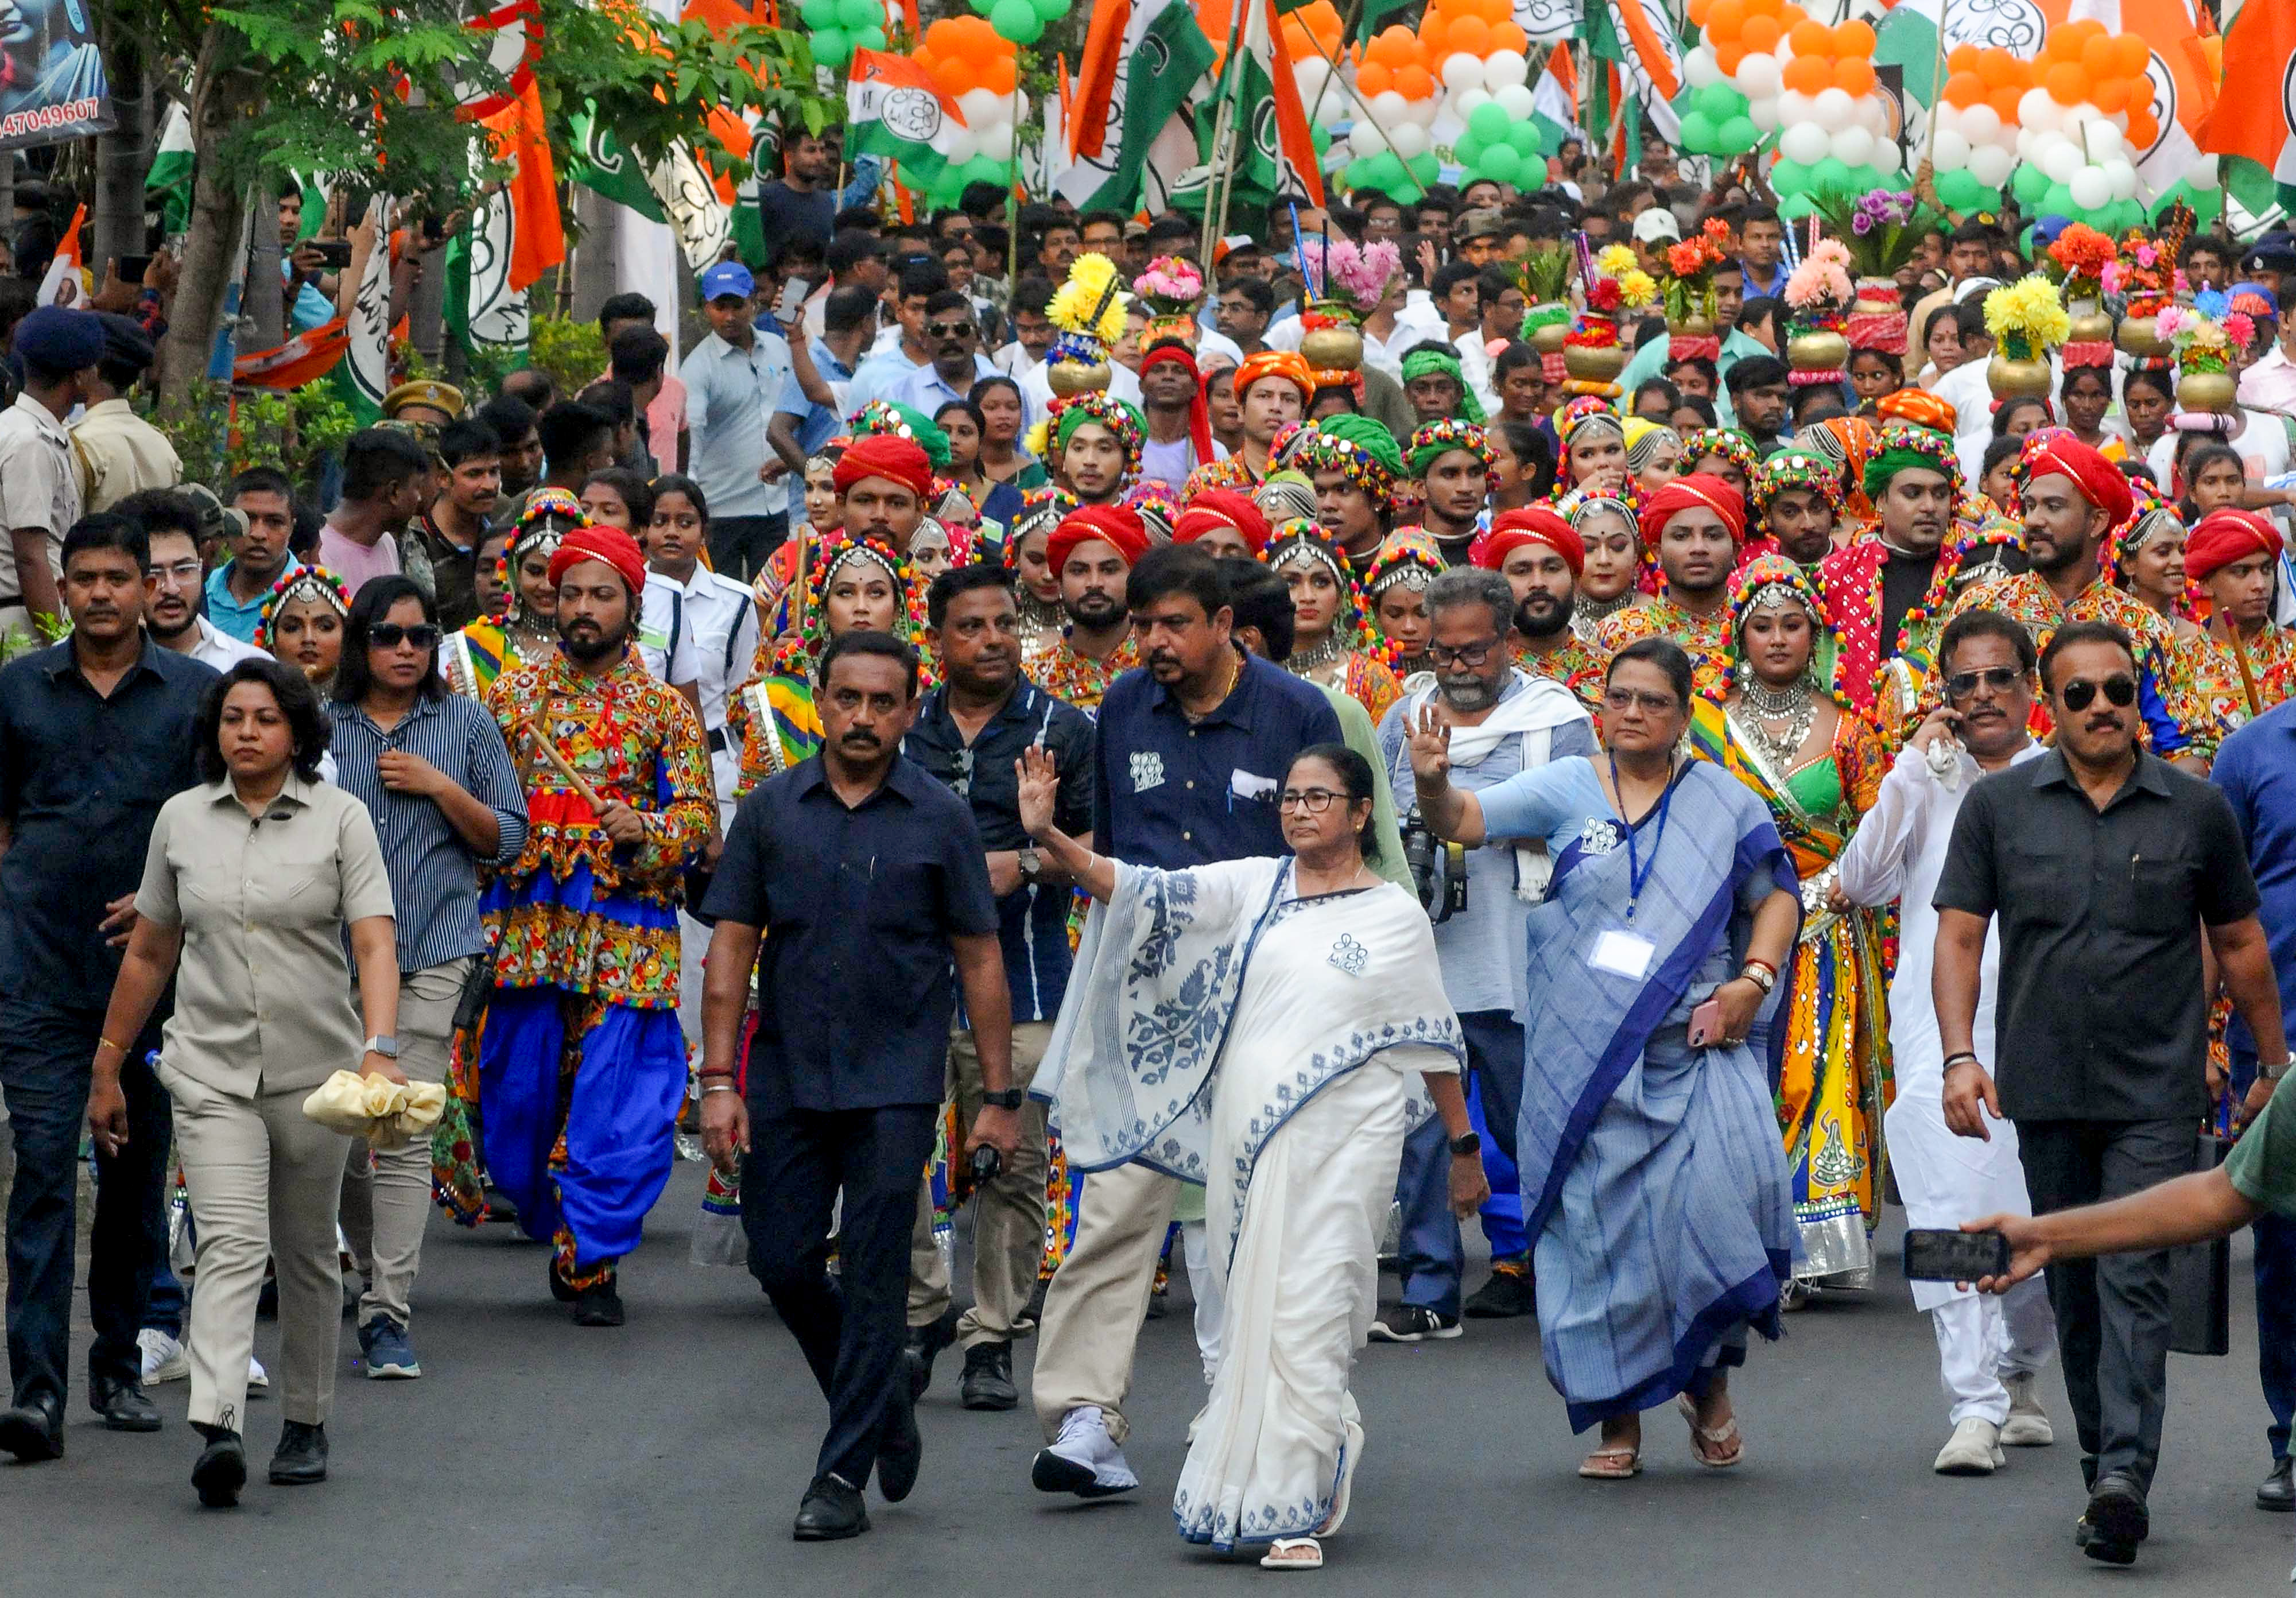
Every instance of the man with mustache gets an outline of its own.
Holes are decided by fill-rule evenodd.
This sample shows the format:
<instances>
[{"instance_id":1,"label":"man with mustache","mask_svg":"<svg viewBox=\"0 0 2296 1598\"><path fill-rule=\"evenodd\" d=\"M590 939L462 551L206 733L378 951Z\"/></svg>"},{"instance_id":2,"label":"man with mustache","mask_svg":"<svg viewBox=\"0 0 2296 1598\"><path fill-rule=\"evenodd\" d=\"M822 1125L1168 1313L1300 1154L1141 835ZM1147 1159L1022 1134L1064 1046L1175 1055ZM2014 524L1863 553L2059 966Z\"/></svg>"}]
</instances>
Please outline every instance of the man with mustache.
<instances>
[{"instance_id":1,"label":"man with mustache","mask_svg":"<svg viewBox=\"0 0 2296 1598\"><path fill-rule=\"evenodd\" d=\"M640 1242L642 1220L667 1183L672 1155L668 1134L686 1091L685 1046L677 1015L683 876L716 829L716 799L702 729L688 701L646 671L635 643L647 567L634 540L618 528L584 523L569 531L549 563L559 647L552 658L503 673L485 694L526 785L531 830L519 859L498 871L481 900L496 966L479 1069L488 1176L512 1199L527 1235L554 1243L547 1285L584 1327L622 1324L615 1262Z\"/></svg>"},{"instance_id":2,"label":"man with mustache","mask_svg":"<svg viewBox=\"0 0 2296 1598\"><path fill-rule=\"evenodd\" d=\"M1973 611L1948 626L1939 647L1943 700L1901 750L1840 862L1833 907L1902 903L1898 955L1888 1009L1897 1094L1883 1120L1890 1163L1914 1227L1950 1229L1972 1213L2031 1213L2013 1127L1993 1122L1991 1140L1976 1145L1956 1138L1946 1122L1942 1049L1930 982L1939 915L1931 901L1963 803L1980 777L2038 759L2046 751L2029 733L2037 651L2023 627L1994 611ZM2047 1446L2054 1435L2034 1384L2055 1348L2055 1325L2042 1283L2030 1281L1997 1300L1944 1282L1915 1282L1913 1299L1932 1322L1953 1430L1933 1463L1939 1475L1988 1475L2004 1464L2003 1447ZM1973 1036L1991 1045L1999 983L1997 942L1988 940L1980 956Z\"/></svg>"},{"instance_id":3,"label":"man with mustache","mask_svg":"<svg viewBox=\"0 0 2296 1598\"><path fill-rule=\"evenodd\" d=\"M849 1539L869 1528L863 1492L873 1471L886 1502L906 1499L917 1479L922 1454L902 1337L920 1175L931 1156L943 1094L955 991L961 986L983 1103L971 1124L968 1147L1018 1160L1019 1091L1012 1086L1010 1001L987 855L969 805L900 752L917 712L918 657L905 641L866 628L833 639L821 659L816 700L824 735L819 752L753 790L738 810L703 910L716 926L705 992L701 1117L704 1148L722 1173L739 1172L751 1267L799 1343L828 1403L830 1423L791 1530L797 1541ZM753 971L759 996L757 1034L747 1053L746 1100L736 1078ZM836 1282L826 1272L832 1218L841 1192Z\"/></svg>"},{"instance_id":4,"label":"man with mustache","mask_svg":"<svg viewBox=\"0 0 2296 1598\"><path fill-rule=\"evenodd\" d=\"M2013 1121L2035 1216L2135 1192L2191 1170L2195 1127L2210 1113L2203 939L2225 987L2257 1043L2261 1093L2248 1102L2252 1114L2289 1064L2280 1004L2245 843L2225 792L2142 748L2144 662L2129 635L2105 622L2077 620L2057 626L2038 662L2057 743L2046 756L1979 781L1960 810L1934 899L1939 914L1932 985L1943 1056L1942 1113L1955 1134L1988 1142L1998 1119ZM2048 1279L2089 1500L2075 1538L2090 1559L2128 1566L2150 1530L2147 1498L2159 1459L2170 1330L2169 1253L2164 1249L2053 1267ZM1997 914L2000 938L1998 1022L1993 1037L1975 1029L1984 942ZM2030 541L2037 506L2059 538L2072 517L2050 503L2053 459L2039 464L2027 490Z\"/></svg>"},{"instance_id":5,"label":"man with mustache","mask_svg":"<svg viewBox=\"0 0 2296 1598\"><path fill-rule=\"evenodd\" d=\"M1665 581L1654 604L1622 609L1605 619L1596 631L1599 643L1612 654L1644 635L1665 635L1684 648L1693 660L1696 690L1703 694L1719 686L1721 662L1729 643L1728 585L1746 534L1743 496L1718 477L1694 472L1672 480L1644 501L1639 527L1645 549L1653 549Z\"/></svg>"},{"instance_id":6,"label":"man with mustache","mask_svg":"<svg viewBox=\"0 0 2296 1598\"><path fill-rule=\"evenodd\" d=\"M1088 505L1062 519L1046 543L1046 561L1060 580L1069 625L1027 663L1029 676L1052 695L1089 714L1096 712L1111 682L1121 672L1141 664L1126 610L1125 593L1128 572L1150 546L1146 529L1136 512L1119 505Z\"/></svg>"},{"instance_id":7,"label":"man with mustache","mask_svg":"<svg viewBox=\"0 0 2296 1598\"><path fill-rule=\"evenodd\" d=\"M1611 651L1582 639L1574 627L1575 585L1585 565L1585 542L1562 515L1545 504L1502 512L1468 551L1472 566L1499 574L1508 584L1514 602L1508 636L1513 663L1538 676L1560 683L1578 696L1591 716L1599 713Z\"/></svg>"}]
</instances>

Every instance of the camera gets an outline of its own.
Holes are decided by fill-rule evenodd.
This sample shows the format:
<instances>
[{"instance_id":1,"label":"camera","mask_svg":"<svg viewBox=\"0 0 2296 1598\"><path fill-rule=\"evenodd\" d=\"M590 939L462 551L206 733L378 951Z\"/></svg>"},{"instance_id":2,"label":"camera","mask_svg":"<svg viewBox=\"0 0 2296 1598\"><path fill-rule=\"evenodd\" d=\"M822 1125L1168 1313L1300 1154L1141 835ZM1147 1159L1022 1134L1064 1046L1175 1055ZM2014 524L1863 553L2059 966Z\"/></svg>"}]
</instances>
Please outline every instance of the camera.
<instances>
[{"instance_id":1,"label":"camera","mask_svg":"<svg viewBox=\"0 0 2296 1598\"><path fill-rule=\"evenodd\" d=\"M1428 829L1415 807L1400 819L1405 856L1419 900L1433 924L1439 925L1466 909L1468 888L1464 846L1440 840Z\"/></svg>"}]
</instances>

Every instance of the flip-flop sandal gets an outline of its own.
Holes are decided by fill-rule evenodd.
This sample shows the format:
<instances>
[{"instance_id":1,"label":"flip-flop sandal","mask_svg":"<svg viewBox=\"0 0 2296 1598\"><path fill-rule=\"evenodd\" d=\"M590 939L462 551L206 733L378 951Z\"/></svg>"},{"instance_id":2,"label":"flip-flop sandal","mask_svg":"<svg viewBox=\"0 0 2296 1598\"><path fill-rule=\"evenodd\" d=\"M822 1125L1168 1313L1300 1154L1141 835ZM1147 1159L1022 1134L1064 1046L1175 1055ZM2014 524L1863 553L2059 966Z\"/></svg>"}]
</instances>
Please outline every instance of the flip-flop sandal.
<instances>
[{"instance_id":1,"label":"flip-flop sandal","mask_svg":"<svg viewBox=\"0 0 2296 1598\"><path fill-rule=\"evenodd\" d=\"M1578 1474L1583 1478L1594 1479L1628 1479L1640 1474L1642 1469L1638 1446L1618 1446L1600 1448L1591 1452L1578 1468ZM1599 1461L1618 1462L1611 1465L1598 1464Z\"/></svg>"},{"instance_id":2,"label":"flip-flop sandal","mask_svg":"<svg viewBox=\"0 0 2296 1598\"><path fill-rule=\"evenodd\" d=\"M1693 1457L1701 1466L1718 1470L1733 1468L1742 1463L1744 1455L1743 1442L1734 1415L1721 1427L1710 1430L1700 1426L1694 1404L1686 1394L1678 1394L1676 1401L1677 1409L1689 1424L1693 1434ZM1718 1449L1727 1446L1731 1449L1726 1457L1714 1458L1700 1446L1701 1443Z\"/></svg>"},{"instance_id":3,"label":"flip-flop sandal","mask_svg":"<svg viewBox=\"0 0 2296 1598\"><path fill-rule=\"evenodd\" d=\"M1277 1537L1259 1562L1261 1568L1274 1569L1315 1570L1322 1569L1324 1561L1320 1545L1315 1537ZM1313 1557L1286 1557L1304 1551Z\"/></svg>"}]
</instances>

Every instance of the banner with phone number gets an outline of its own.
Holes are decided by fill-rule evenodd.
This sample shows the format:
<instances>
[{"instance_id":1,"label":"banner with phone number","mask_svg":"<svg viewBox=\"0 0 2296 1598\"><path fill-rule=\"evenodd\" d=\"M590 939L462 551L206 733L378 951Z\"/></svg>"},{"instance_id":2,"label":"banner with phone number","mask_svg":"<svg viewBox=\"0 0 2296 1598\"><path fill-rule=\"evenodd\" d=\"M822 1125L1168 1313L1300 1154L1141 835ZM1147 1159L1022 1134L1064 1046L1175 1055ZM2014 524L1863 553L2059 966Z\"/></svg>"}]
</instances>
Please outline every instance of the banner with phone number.
<instances>
[{"instance_id":1,"label":"banner with phone number","mask_svg":"<svg viewBox=\"0 0 2296 1598\"><path fill-rule=\"evenodd\" d=\"M0 34L0 150L29 148L80 138L110 130L115 126L107 71L83 0L9 0L15 25Z\"/></svg>"}]
</instances>

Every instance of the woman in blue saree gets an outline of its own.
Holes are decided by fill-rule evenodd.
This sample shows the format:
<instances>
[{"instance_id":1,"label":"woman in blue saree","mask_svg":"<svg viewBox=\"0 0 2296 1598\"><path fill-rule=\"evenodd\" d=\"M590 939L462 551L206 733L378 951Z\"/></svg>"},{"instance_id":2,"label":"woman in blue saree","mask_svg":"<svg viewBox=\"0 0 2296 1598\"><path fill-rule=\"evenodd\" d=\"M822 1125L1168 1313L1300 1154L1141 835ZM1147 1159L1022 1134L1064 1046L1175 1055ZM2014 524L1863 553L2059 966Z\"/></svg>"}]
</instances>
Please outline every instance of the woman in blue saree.
<instances>
[{"instance_id":1,"label":"woman in blue saree","mask_svg":"<svg viewBox=\"0 0 2296 1598\"><path fill-rule=\"evenodd\" d=\"M1446 728L1414 728L1411 746L1421 814L1433 832L1472 847L1488 835L1546 838L1555 864L1547 899L1529 918L1525 1081L1518 1148L1546 1375L1565 1399L1574 1431L1600 1422L1603 1439L1579 1468L1589 1478L1626 1479L1641 1470L1640 1411L1675 1399L1691 1424L1693 1457L1709 1468L1733 1467L1744 1456L1726 1375L1744 1358L1749 1327L1775 1337L1780 1291L1797 1247L1788 1170L1775 1130L1766 1035L1800 917L1796 876L1767 807L1724 772L1679 755L1693 691L1689 658L1672 642L1652 637L1624 647L1611 662L1604 689L1604 755L1559 760L1474 794L1449 787ZM1711 1001L1711 1038L1693 1047L1690 1022Z\"/></svg>"}]
</instances>

